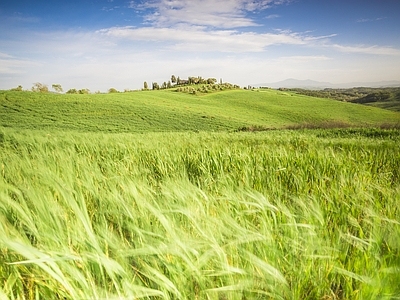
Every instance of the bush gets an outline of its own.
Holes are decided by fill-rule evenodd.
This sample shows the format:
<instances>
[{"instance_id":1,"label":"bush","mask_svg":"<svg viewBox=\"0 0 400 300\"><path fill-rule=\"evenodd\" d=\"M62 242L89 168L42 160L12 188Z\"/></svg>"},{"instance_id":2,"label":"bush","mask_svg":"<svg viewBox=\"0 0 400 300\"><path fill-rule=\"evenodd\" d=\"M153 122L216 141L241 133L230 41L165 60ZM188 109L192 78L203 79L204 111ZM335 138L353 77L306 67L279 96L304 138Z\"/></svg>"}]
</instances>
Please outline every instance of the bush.
<instances>
[{"instance_id":1,"label":"bush","mask_svg":"<svg viewBox=\"0 0 400 300\"><path fill-rule=\"evenodd\" d=\"M38 82L34 84L32 88L32 91L35 92L47 93L48 91L48 86L44 84Z\"/></svg>"},{"instance_id":2,"label":"bush","mask_svg":"<svg viewBox=\"0 0 400 300\"><path fill-rule=\"evenodd\" d=\"M78 94L78 91L75 89L70 89L65 93L68 94Z\"/></svg>"},{"instance_id":3,"label":"bush","mask_svg":"<svg viewBox=\"0 0 400 300\"><path fill-rule=\"evenodd\" d=\"M19 87L13 88L12 87L11 91L22 91L22 89L23 89L21 85L17 86Z\"/></svg>"}]
</instances>

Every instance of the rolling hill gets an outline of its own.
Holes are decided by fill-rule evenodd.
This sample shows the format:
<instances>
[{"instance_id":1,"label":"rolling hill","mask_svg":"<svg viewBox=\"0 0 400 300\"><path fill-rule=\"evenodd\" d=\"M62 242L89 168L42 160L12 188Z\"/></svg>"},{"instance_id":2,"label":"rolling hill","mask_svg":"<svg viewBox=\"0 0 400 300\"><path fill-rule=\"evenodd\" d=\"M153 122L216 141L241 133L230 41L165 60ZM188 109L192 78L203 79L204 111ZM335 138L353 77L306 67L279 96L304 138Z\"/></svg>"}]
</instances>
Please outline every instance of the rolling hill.
<instances>
[{"instance_id":1,"label":"rolling hill","mask_svg":"<svg viewBox=\"0 0 400 300\"><path fill-rule=\"evenodd\" d=\"M373 126L381 124L397 124L400 119L400 113L351 103L347 103L274 90L231 90L199 95L192 95L171 90L162 90L107 94L71 95L4 91L0 91L0 126L22 129L34 129L91 132L136 132L219 131L236 130L240 128L255 126L266 128L281 128L303 124L311 124L317 127L332 123L353 126Z\"/></svg>"}]
</instances>

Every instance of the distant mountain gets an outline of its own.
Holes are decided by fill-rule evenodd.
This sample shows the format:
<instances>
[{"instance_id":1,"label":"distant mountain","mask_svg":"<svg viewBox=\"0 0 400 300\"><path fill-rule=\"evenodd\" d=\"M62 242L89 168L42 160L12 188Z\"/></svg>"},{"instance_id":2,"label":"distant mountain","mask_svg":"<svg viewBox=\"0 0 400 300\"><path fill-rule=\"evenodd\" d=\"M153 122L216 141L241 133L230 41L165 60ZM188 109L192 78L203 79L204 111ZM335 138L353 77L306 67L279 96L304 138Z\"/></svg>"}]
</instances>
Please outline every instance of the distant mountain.
<instances>
[{"instance_id":1,"label":"distant mountain","mask_svg":"<svg viewBox=\"0 0 400 300\"><path fill-rule=\"evenodd\" d=\"M356 82L337 84L333 84L329 82L323 82L311 80L310 79L304 80L300 80L291 78L282 81L270 83L265 83L255 84L251 86L258 87L283 88L294 88L313 89L336 88L342 88L365 87L380 88L385 87L400 87L400 81L391 81L369 82Z\"/></svg>"}]
</instances>

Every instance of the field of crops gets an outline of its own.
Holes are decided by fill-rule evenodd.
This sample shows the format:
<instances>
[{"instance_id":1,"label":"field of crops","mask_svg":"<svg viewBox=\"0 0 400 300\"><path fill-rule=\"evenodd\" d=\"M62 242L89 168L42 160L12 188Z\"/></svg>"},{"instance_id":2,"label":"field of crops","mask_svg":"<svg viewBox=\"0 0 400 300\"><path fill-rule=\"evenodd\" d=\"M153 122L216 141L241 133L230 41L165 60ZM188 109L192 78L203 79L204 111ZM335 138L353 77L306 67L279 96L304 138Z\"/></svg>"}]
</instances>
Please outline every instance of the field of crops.
<instances>
[{"instance_id":1,"label":"field of crops","mask_svg":"<svg viewBox=\"0 0 400 300\"><path fill-rule=\"evenodd\" d=\"M400 299L400 134L399 130L365 129L351 129L251 132L199 132L129 134L89 133L15 129L2 127L0 135L0 299L331 299Z\"/></svg>"},{"instance_id":2,"label":"field of crops","mask_svg":"<svg viewBox=\"0 0 400 300\"><path fill-rule=\"evenodd\" d=\"M170 91L155 91L92 95L61 95L21 92L0 91L0 299L330 299L400 299L400 149L399 113L353 104L269 90L252 91L234 90L201 95L192 95ZM342 129L259 130L304 127L347 127Z\"/></svg>"}]
</instances>

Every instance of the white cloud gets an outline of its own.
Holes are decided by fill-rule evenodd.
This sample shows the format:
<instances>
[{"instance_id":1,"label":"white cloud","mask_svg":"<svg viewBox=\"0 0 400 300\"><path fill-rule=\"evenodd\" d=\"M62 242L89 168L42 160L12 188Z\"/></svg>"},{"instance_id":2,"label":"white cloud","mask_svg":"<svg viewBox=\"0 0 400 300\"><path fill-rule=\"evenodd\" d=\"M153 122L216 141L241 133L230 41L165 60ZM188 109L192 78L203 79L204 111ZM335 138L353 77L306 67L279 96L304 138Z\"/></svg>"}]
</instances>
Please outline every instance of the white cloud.
<instances>
[{"instance_id":1,"label":"white cloud","mask_svg":"<svg viewBox=\"0 0 400 300\"><path fill-rule=\"evenodd\" d=\"M156 41L164 43L157 46L167 49L175 49L183 51L209 51L238 53L243 52L263 52L268 46L285 44L290 45L303 45L311 43L317 40L325 39L332 36L324 36L320 37L314 36L309 36L288 31L280 31L272 33L241 32L234 30L209 30L199 27L185 27L183 26L174 28L164 28L144 27L140 28L128 27L116 27L99 30L98 33L114 38L136 41Z\"/></svg>"},{"instance_id":2,"label":"white cloud","mask_svg":"<svg viewBox=\"0 0 400 300\"><path fill-rule=\"evenodd\" d=\"M0 59L3 58L12 58L12 56L8 54L0 52Z\"/></svg>"},{"instance_id":3,"label":"white cloud","mask_svg":"<svg viewBox=\"0 0 400 300\"><path fill-rule=\"evenodd\" d=\"M378 46L367 46L363 45L349 46L331 43L331 38L336 37L336 34L317 36L310 35L310 32L304 33L293 32L288 30L276 30L272 32L261 33L257 32L232 30L223 29L217 30L210 30L204 27L196 26L177 26L172 28L166 27L162 28L156 27L145 27L137 28L128 26L126 27L116 27L108 28L97 31L98 34L111 38L107 41L116 45L124 41L140 42L147 43L151 42L156 43L157 50L167 50L197 52L247 53L254 53L266 51L268 47L280 45L292 45L312 47L316 49L321 48L328 48L345 53L355 53L373 55L400 56L400 50L392 47Z\"/></svg>"},{"instance_id":4,"label":"white cloud","mask_svg":"<svg viewBox=\"0 0 400 300\"><path fill-rule=\"evenodd\" d=\"M332 58L322 55L306 55L302 56L283 56L279 58L280 63L281 62L292 63L298 64L296 63L300 63L319 62L328 61L332 60Z\"/></svg>"},{"instance_id":5,"label":"white cloud","mask_svg":"<svg viewBox=\"0 0 400 300\"><path fill-rule=\"evenodd\" d=\"M377 45L371 46L347 46L336 44L332 44L334 45L328 45L328 47L332 47L332 48L342 52L349 53L357 53L364 54L377 55L396 56L400 56L400 50L391 47L375 46Z\"/></svg>"},{"instance_id":6,"label":"white cloud","mask_svg":"<svg viewBox=\"0 0 400 300\"><path fill-rule=\"evenodd\" d=\"M21 74L26 73L26 69L30 67L35 67L40 65L39 63L34 61L16 58L12 56L5 53L0 53L0 74Z\"/></svg>"},{"instance_id":7,"label":"white cloud","mask_svg":"<svg viewBox=\"0 0 400 300\"><path fill-rule=\"evenodd\" d=\"M14 23L38 23L42 20L41 19L37 17L27 16L20 14L15 14L12 16L6 17L7 22Z\"/></svg>"},{"instance_id":8,"label":"white cloud","mask_svg":"<svg viewBox=\"0 0 400 300\"><path fill-rule=\"evenodd\" d=\"M262 10L269 8L274 5L279 5L290 1L286 1L266 0L252 1L254 0L242 0L244 1L239 1L245 10L249 11Z\"/></svg>"},{"instance_id":9,"label":"white cloud","mask_svg":"<svg viewBox=\"0 0 400 300\"><path fill-rule=\"evenodd\" d=\"M359 19L355 22L360 23L371 22L380 21L384 19L386 19L386 17L380 17L378 18L374 18L372 19L364 18Z\"/></svg>"},{"instance_id":10,"label":"white cloud","mask_svg":"<svg viewBox=\"0 0 400 300\"><path fill-rule=\"evenodd\" d=\"M26 48L30 56L37 58L37 60L64 59L73 59L95 56L101 53L106 54L118 45L90 31L76 31L70 30L68 31L32 32L28 32L17 41L13 43L13 47L21 49Z\"/></svg>"},{"instance_id":11,"label":"white cloud","mask_svg":"<svg viewBox=\"0 0 400 300\"><path fill-rule=\"evenodd\" d=\"M266 15L265 19L275 19L280 17L281 16L276 14L272 14L267 16Z\"/></svg>"},{"instance_id":12,"label":"white cloud","mask_svg":"<svg viewBox=\"0 0 400 300\"><path fill-rule=\"evenodd\" d=\"M273 34L242 33L232 30L214 31L210 34L202 29L189 27L187 31L175 28L123 28L115 27L96 33L70 32L66 33L56 32L26 38L18 44L18 48L29 49L29 53L42 52L41 56L34 59L26 60L4 51L0 53L0 89L14 87L20 84L29 88L33 82L42 82L46 84L61 83L64 89L75 88L88 88L92 91L100 90L105 91L111 87L121 90L126 88L133 89L141 88L144 80L150 83L154 81L161 83L168 80L172 74L184 78L191 76L216 77L242 86L264 82L274 82L288 78L311 79L336 83L348 81L368 81L389 80L400 76L396 61L391 56L377 55L372 58L362 55L345 55L335 56L336 49L332 52L328 46L319 45L317 37L286 31L280 31ZM279 43L288 47L270 47L265 51L260 51L269 45L277 45ZM206 47L218 51L226 50L231 53L203 51ZM148 45L146 41L151 37L156 42ZM181 36L169 42L168 36ZM241 47L241 51L233 51L232 48ZM157 40L161 35L163 40ZM194 52L187 49L199 51Z\"/></svg>"},{"instance_id":13,"label":"white cloud","mask_svg":"<svg viewBox=\"0 0 400 300\"><path fill-rule=\"evenodd\" d=\"M161 27L170 27L179 24L184 24L206 26L220 28L233 28L253 26L257 26L253 19L247 17L246 13L266 9L274 5L283 4L291 0L262 0L258 1L248 0L221 0L217 1L213 0L153 0L140 4L136 4L135 1L131 1L130 7L137 9L149 9L153 12L146 16L146 21L154 26Z\"/></svg>"}]
</instances>

